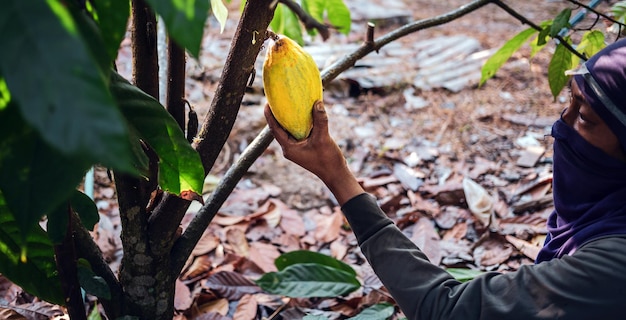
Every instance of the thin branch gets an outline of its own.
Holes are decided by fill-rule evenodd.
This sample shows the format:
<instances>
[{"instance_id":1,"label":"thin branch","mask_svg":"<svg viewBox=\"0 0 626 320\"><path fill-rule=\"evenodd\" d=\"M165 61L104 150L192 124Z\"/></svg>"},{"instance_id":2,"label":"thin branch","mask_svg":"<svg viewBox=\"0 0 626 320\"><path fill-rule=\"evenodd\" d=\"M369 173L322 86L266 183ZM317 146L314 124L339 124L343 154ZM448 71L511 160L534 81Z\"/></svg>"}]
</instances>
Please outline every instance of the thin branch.
<instances>
[{"instance_id":1,"label":"thin branch","mask_svg":"<svg viewBox=\"0 0 626 320\"><path fill-rule=\"evenodd\" d=\"M274 9L269 7L267 0L248 0L241 15L221 77L207 116L192 146L197 150L200 155L206 174L211 170L218 156L221 152L231 132L241 104L245 90L256 60L264 43L261 39L265 36L265 31L273 17ZM177 277L181 270L178 266L181 260L186 260L195 245L199 239L194 237L198 234L194 233L191 238L178 239L170 252L173 263L176 267L170 268ZM173 197L168 197L163 202L163 208L177 208L173 202L178 201ZM178 225L182 218L179 210L171 220ZM209 223L200 225L200 236ZM156 209L161 214L170 214L171 211ZM188 204L180 206L183 216ZM186 245L180 245L181 241ZM262 33L263 37L259 38Z\"/></svg>"},{"instance_id":2,"label":"thin branch","mask_svg":"<svg viewBox=\"0 0 626 320\"><path fill-rule=\"evenodd\" d=\"M121 316L122 302L122 288L116 277L105 260L101 251L89 232L82 224L78 215L74 214L70 220L72 229L74 233L76 249L76 254L78 258L82 258L88 261L94 273L103 278L109 288L111 295L110 300L100 299L108 317L111 319L116 319Z\"/></svg>"},{"instance_id":3,"label":"thin branch","mask_svg":"<svg viewBox=\"0 0 626 320\"><path fill-rule=\"evenodd\" d=\"M209 198L198 212L185 231L173 246L172 251L173 272L181 272L185 262L207 227L223 203L252 164L265 150L274 138L266 125L250 145L245 149L238 160L232 165ZM476 0L449 13L429 19L420 20L402 27L380 38L368 45L366 39L361 47L352 53L345 56L321 73L322 83L326 85L341 73L354 65L356 61L368 54L397 39L417 31L446 23L476 10L493 1L491 0Z\"/></svg>"},{"instance_id":4,"label":"thin branch","mask_svg":"<svg viewBox=\"0 0 626 320\"><path fill-rule=\"evenodd\" d=\"M520 14L510 7L499 0L493 0L493 3L497 5L502 9L521 22L530 26L534 29L538 31L542 31L542 28L525 17ZM558 42L565 47L575 55L579 57L581 60L585 61L589 58L587 57L576 50L561 36L557 35L558 36L553 37L560 41Z\"/></svg>"},{"instance_id":5,"label":"thin branch","mask_svg":"<svg viewBox=\"0 0 626 320\"><path fill-rule=\"evenodd\" d=\"M178 45L170 38L168 41L168 63L167 98L166 109L173 117L183 132L185 129L185 102L184 98L185 92L185 50Z\"/></svg>"},{"instance_id":6,"label":"thin branch","mask_svg":"<svg viewBox=\"0 0 626 320\"><path fill-rule=\"evenodd\" d=\"M316 29L320 34L323 40L327 40L330 36L329 27L326 25L318 21L311 16L305 12L299 4L292 0L277 0L281 3L288 7L293 13L297 15L299 19L304 25L307 30Z\"/></svg>"},{"instance_id":7,"label":"thin branch","mask_svg":"<svg viewBox=\"0 0 626 320\"><path fill-rule=\"evenodd\" d=\"M601 12L593 8L578 1L574 0L565 0L567 1L584 8L587 10L592 12L599 16L604 18L612 22L622 26L626 26L624 24Z\"/></svg>"},{"instance_id":8,"label":"thin branch","mask_svg":"<svg viewBox=\"0 0 626 320\"><path fill-rule=\"evenodd\" d=\"M55 259L59 276L65 299L66 306L71 319L80 320L87 319L80 285L78 281L77 260L75 246L75 241L73 233L73 225L71 222L73 215L71 208L68 203L66 213L69 220L66 230L65 236L62 242L54 246Z\"/></svg>"}]
</instances>

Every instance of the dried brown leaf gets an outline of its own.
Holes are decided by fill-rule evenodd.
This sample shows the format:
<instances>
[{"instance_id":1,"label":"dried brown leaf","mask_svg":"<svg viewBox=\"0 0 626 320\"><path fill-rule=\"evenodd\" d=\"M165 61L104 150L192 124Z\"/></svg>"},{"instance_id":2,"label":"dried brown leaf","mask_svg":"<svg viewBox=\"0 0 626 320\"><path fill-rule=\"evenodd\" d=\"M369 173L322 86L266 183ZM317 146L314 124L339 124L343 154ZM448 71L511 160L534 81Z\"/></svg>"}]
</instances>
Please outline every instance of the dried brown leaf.
<instances>
[{"instance_id":1,"label":"dried brown leaf","mask_svg":"<svg viewBox=\"0 0 626 320\"><path fill-rule=\"evenodd\" d=\"M235 272L225 272L219 272L212 275L208 278L204 284L205 287L217 292L220 296L230 300L240 300L244 295L257 293L263 291L256 284L239 273Z\"/></svg>"},{"instance_id":2,"label":"dried brown leaf","mask_svg":"<svg viewBox=\"0 0 626 320\"><path fill-rule=\"evenodd\" d=\"M240 228L236 227L232 227L227 229L226 234L226 239L227 243L231 245L232 250L237 254L246 257L248 256L250 251L249 244L244 231Z\"/></svg>"},{"instance_id":3,"label":"dried brown leaf","mask_svg":"<svg viewBox=\"0 0 626 320\"><path fill-rule=\"evenodd\" d=\"M534 261L536 258L541 248L527 241L522 240L510 235L506 235L505 237L507 241L511 243L515 247L526 256Z\"/></svg>"},{"instance_id":4,"label":"dried brown leaf","mask_svg":"<svg viewBox=\"0 0 626 320\"><path fill-rule=\"evenodd\" d=\"M175 285L174 308L179 311L184 311L190 308L193 302L193 301L189 287L181 281L177 279Z\"/></svg>"},{"instance_id":5,"label":"dried brown leaf","mask_svg":"<svg viewBox=\"0 0 626 320\"><path fill-rule=\"evenodd\" d=\"M255 263L258 266L265 272L273 272L278 271L274 263L275 259L280 255L280 253L275 245L259 242L253 242L250 246L250 252L249 259Z\"/></svg>"},{"instance_id":6,"label":"dried brown leaf","mask_svg":"<svg viewBox=\"0 0 626 320\"><path fill-rule=\"evenodd\" d=\"M431 220L425 217L421 217L413 227L411 240L416 244L434 265L438 265L442 258L439 243L440 238Z\"/></svg>"},{"instance_id":7,"label":"dried brown leaf","mask_svg":"<svg viewBox=\"0 0 626 320\"><path fill-rule=\"evenodd\" d=\"M16 311L7 307L8 308L2 307L0 307L0 319L7 320L30 320Z\"/></svg>"},{"instance_id":8,"label":"dried brown leaf","mask_svg":"<svg viewBox=\"0 0 626 320\"><path fill-rule=\"evenodd\" d=\"M304 222L301 215L295 210L289 209L286 204L282 212L282 218L280 221L280 225L281 229L285 232L299 237L303 236L306 232Z\"/></svg>"},{"instance_id":9,"label":"dried brown leaf","mask_svg":"<svg viewBox=\"0 0 626 320\"><path fill-rule=\"evenodd\" d=\"M320 242L327 243L335 240L339 235L341 228L344 223L344 218L342 213L340 209L336 208L330 215L321 215L315 216L316 226L315 235L315 239Z\"/></svg>"},{"instance_id":10,"label":"dried brown leaf","mask_svg":"<svg viewBox=\"0 0 626 320\"><path fill-rule=\"evenodd\" d=\"M348 246L345 244L345 240L343 238L339 238L331 243L330 246L331 256L335 258L336 259L341 260L344 258L348 251Z\"/></svg>"},{"instance_id":11,"label":"dried brown leaf","mask_svg":"<svg viewBox=\"0 0 626 320\"><path fill-rule=\"evenodd\" d=\"M246 294L241 297L235 311L233 315L233 320L252 320L256 319L258 303L254 296L249 294Z\"/></svg>"},{"instance_id":12,"label":"dried brown leaf","mask_svg":"<svg viewBox=\"0 0 626 320\"><path fill-rule=\"evenodd\" d=\"M484 266L492 266L500 264L506 261L513 253L513 249L510 244L503 239L503 237L491 236L480 242L473 250L473 255L477 265Z\"/></svg>"},{"instance_id":13,"label":"dried brown leaf","mask_svg":"<svg viewBox=\"0 0 626 320\"><path fill-rule=\"evenodd\" d=\"M202 276L212 269L211 260L208 255L203 255L195 258L191 264L181 276L181 280L188 280L196 278Z\"/></svg>"}]
</instances>

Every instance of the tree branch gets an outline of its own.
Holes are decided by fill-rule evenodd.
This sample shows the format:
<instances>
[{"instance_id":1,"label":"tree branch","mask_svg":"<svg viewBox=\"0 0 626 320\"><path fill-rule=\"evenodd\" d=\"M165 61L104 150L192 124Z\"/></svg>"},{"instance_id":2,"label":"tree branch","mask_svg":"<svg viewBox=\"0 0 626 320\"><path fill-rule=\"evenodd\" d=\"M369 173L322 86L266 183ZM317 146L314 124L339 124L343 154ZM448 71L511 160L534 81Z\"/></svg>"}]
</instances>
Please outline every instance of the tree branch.
<instances>
[{"instance_id":1,"label":"tree branch","mask_svg":"<svg viewBox=\"0 0 626 320\"><path fill-rule=\"evenodd\" d=\"M166 108L176 121L183 132L185 131L185 102L184 98L185 92L185 50L178 45L170 38L168 41L168 61L167 98Z\"/></svg>"},{"instance_id":2,"label":"tree branch","mask_svg":"<svg viewBox=\"0 0 626 320\"><path fill-rule=\"evenodd\" d=\"M74 213L71 220L71 227L74 233L77 257L82 258L88 261L94 273L103 278L109 288L111 295L111 300L100 299L107 315L111 319L116 319L121 316L122 304L122 288L116 277L103 257L101 250L94 241L91 235L81 222L79 216Z\"/></svg>"},{"instance_id":3,"label":"tree branch","mask_svg":"<svg viewBox=\"0 0 626 320\"><path fill-rule=\"evenodd\" d=\"M59 276L65 299L66 306L71 319L80 320L87 319L80 285L78 281L77 261L73 228L73 214L68 202L66 214L68 218L68 223L63 241L59 244L54 245L55 259Z\"/></svg>"},{"instance_id":4,"label":"tree branch","mask_svg":"<svg viewBox=\"0 0 626 320\"><path fill-rule=\"evenodd\" d=\"M277 0L281 3L288 7L293 13L297 15L299 19L304 25L307 30L316 29L320 34L323 40L327 40L330 36L329 27L326 25L318 21L314 18L305 12L299 4L292 0Z\"/></svg>"},{"instance_id":5,"label":"tree branch","mask_svg":"<svg viewBox=\"0 0 626 320\"><path fill-rule=\"evenodd\" d=\"M565 0L567 1L583 8L597 15L606 19L611 22L624 26L626 26L626 25L601 12L593 8L578 1L574 0Z\"/></svg>"},{"instance_id":6,"label":"tree branch","mask_svg":"<svg viewBox=\"0 0 626 320\"><path fill-rule=\"evenodd\" d=\"M247 0L240 19L222 75L207 117L193 145L200 154L207 175L225 143L234 124L250 75L254 69L254 64L265 41L259 41L259 35L265 35L265 31L273 17L274 9L269 7L266 0ZM171 251L173 265L178 266L180 259L186 260L199 238L194 232L192 237L181 237L176 242ZM181 272L182 267L172 267L172 272L177 275ZM195 230L206 229L208 222L197 226Z\"/></svg>"},{"instance_id":7,"label":"tree branch","mask_svg":"<svg viewBox=\"0 0 626 320\"><path fill-rule=\"evenodd\" d=\"M207 227L223 203L252 164L264 151L272 141L273 137L267 125L243 152L238 160L232 165L209 198L196 215L183 234L176 242L172 250L173 272L179 272L183 269L184 263ZM474 11L493 1L491 0L476 0L449 13L428 19L420 20L402 27L368 44L367 38L362 46L352 53L345 56L325 70L321 74L323 84L326 85L344 71L353 66L355 62L368 54L397 39L417 31L446 23Z\"/></svg>"},{"instance_id":8,"label":"tree branch","mask_svg":"<svg viewBox=\"0 0 626 320\"><path fill-rule=\"evenodd\" d=\"M521 22L530 26L534 29L538 31L542 31L542 28L531 21L514 10L510 7L499 0L493 0L493 3L497 5L502 9ZM571 46L564 38L559 35L553 37L560 41L558 42L561 44L574 54L580 58L581 60L585 61L589 58L580 53Z\"/></svg>"}]
</instances>

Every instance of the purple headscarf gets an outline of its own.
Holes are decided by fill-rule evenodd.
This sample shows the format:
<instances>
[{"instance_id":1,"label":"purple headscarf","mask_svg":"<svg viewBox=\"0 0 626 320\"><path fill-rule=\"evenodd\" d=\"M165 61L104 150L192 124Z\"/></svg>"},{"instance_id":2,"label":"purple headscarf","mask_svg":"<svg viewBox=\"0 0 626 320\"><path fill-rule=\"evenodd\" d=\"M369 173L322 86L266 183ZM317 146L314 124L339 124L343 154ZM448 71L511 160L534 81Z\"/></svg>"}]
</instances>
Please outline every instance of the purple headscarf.
<instances>
[{"instance_id":1,"label":"purple headscarf","mask_svg":"<svg viewBox=\"0 0 626 320\"><path fill-rule=\"evenodd\" d=\"M555 209L548 219L548 234L546 241L537 258L536 263L572 254L581 246L595 239L615 235L626 235L626 162L614 158L589 143L560 118L553 126L552 134L555 138L554 146L553 189ZM608 46L589 59L574 78L585 99L619 139L622 148L626 151L626 38Z\"/></svg>"}]
</instances>

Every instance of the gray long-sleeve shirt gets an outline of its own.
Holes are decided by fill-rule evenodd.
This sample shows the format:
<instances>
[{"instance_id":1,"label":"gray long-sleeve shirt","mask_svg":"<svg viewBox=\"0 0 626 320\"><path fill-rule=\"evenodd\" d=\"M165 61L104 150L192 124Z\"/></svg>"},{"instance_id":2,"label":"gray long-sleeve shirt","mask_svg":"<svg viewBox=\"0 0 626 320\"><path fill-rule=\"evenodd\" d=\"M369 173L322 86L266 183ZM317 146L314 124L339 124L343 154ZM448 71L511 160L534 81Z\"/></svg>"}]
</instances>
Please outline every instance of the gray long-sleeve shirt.
<instances>
[{"instance_id":1,"label":"gray long-sleeve shirt","mask_svg":"<svg viewBox=\"0 0 626 320\"><path fill-rule=\"evenodd\" d=\"M427 258L413 242L405 236L381 210L373 197L367 194L362 194L353 198L343 205L342 209L356 236L363 253L380 279L409 319L589 319L626 319L626 236L606 237L589 242L572 255L534 265L524 265L517 271L505 274L494 272L486 273L465 283L457 281L443 269L430 263Z\"/></svg>"}]
</instances>

